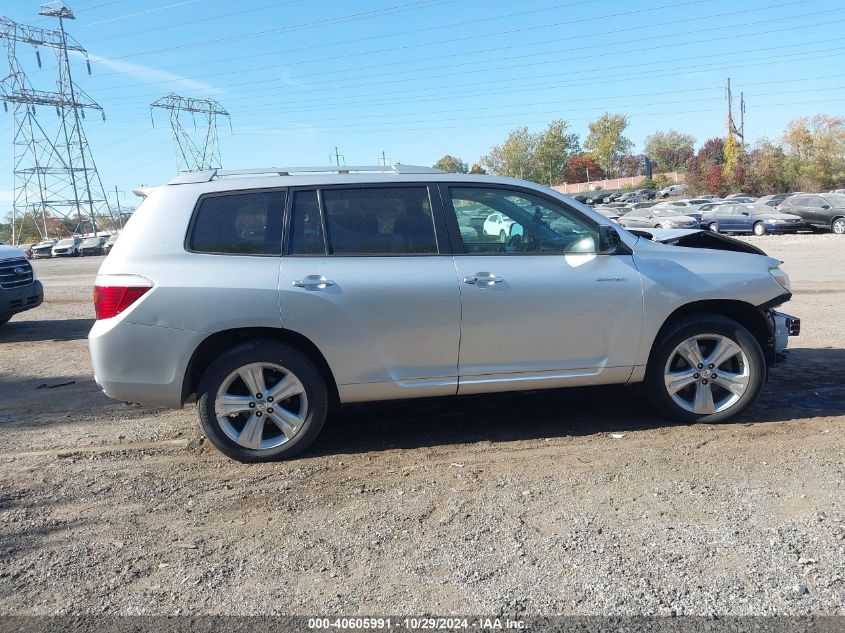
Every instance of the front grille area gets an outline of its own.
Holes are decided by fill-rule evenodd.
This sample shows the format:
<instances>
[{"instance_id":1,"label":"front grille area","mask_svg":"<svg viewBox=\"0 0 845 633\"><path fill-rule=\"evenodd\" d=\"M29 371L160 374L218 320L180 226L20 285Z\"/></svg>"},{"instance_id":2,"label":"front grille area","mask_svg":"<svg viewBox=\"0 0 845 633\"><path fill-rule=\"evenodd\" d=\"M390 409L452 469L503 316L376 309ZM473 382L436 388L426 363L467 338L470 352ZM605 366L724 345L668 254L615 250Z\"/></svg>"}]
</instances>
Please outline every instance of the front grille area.
<instances>
[{"instance_id":1,"label":"front grille area","mask_svg":"<svg viewBox=\"0 0 845 633\"><path fill-rule=\"evenodd\" d=\"M24 258L10 259L0 260L0 288L6 289L26 286L33 283L33 271L29 262Z\"/></svg>"}]
</instances>

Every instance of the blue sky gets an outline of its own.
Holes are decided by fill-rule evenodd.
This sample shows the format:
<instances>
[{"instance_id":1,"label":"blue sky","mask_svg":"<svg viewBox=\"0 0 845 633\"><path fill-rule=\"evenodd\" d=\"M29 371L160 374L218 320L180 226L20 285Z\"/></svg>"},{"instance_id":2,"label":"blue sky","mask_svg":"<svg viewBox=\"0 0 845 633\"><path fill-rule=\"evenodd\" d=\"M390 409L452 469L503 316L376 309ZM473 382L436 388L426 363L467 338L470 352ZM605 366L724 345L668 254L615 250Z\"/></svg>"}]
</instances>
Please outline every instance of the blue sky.
<instances>
[{"instance_id":1,"label":"blue sky","mask_svg":"<svg viewBox=\"0 0 845 633\"><path fill-rule=\"evenodd\" d=\"M88 77L82 59L73 62L76 82L106 110L106 122L90 115L84 124L105 188L129 192L136 185L166 182L177 170L167 117L159 111L152 126L149 103L168 93L217 99L231 114L231 126L220 120L220 141L224 167L326 164L336 145L348 164L375 164L383 150L392 161L430 165L446 152L472 163L518 125L537 130L553 119L565 118L584 141L588 122L605 111L630 115L628 135L640 149L647 134L671 127L693 134L699 142L725 133L724 80L730 75L736 95L746 92L746 139L777 138L790 118L818 113L842 114L845 85L844 3L832 0L547 0L519 3L496 0L326 0L249 0L236 3L218 0L68 0L77 17L66 28L91 54L93 75ZM50 28L56 21L38 16L39 1L5 0L4 15L17 21ZM0 196L7 201L12 184L10 150L0 154ZM0 111L0 134L10 148L13 117ZM31 75L36 87L51 87L53 65ZM23 49L22 57L35 70L35 55ZM47 108L40 115L51 121Z\"/></svg>"}]
</instances>

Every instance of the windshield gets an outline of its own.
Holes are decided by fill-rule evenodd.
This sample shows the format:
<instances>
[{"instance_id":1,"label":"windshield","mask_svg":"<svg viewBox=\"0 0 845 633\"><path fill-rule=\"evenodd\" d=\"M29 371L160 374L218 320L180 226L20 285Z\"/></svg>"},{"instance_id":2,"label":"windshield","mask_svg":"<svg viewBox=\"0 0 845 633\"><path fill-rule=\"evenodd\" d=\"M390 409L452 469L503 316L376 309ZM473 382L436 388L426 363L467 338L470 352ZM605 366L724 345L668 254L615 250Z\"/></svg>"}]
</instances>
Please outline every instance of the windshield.
<instances>
[{"instance_id":1,"label":"windshield","mask_svg":"<svg viewBox=\"0 0 845 633\"><path fill-rule=\"evenodd\" d=\"M675 216L680 215L679 211L677 209L667 208L652 208L653 215L663 217Z\"/></svg>"},{"instance_id":2,"label":"windshield","mask_svg":"<svg viewBox=\"0 0 845 633\"><path fill-rule=\"evenodd\" d=\"M98 245L100 241L100 238L96 237L91 237L93 238L88 238L84 240L83 245L88 246L94 245Z\"/></svg>"},{"instance_id":3,"label":"windshield","mask_svg":"<svg viewBox=\"0 0 845 633\"><path fill-rule=\"evenodd\" d=\"M74 245L75 241L73 238L67 238L69 239L64 239L59 241L56 245L57 246L62 247Z\"/></svg>"}]
</instances>

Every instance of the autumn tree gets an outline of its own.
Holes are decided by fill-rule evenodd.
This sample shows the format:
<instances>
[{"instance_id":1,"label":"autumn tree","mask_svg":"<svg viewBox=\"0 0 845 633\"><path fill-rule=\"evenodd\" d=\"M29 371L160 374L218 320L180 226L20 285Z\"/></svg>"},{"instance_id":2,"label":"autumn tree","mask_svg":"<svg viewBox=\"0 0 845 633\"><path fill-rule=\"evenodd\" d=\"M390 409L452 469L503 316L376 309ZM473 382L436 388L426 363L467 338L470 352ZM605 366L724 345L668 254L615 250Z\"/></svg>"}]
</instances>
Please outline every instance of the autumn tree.
<instances>
[{"instance_id":1,"label":"autumn tree","mask_svg":"<svg viewBox=\"0 0 845 633\"><path fill-rule=\"evenodd\" d=\"M456 173L465 174L469 172L467 163L459 158L447 154L437 161L433 166L433 167L449 173Z\"/></svg>"},{"instance_id":2,"label":"autumn tree","mask_svg":"<svg viewBox=\"0 0 845 633\"><path fill-rule=\"evenodd\" d=\"M614 176L618 173L619 159L623 156L630 153L633 144L628 138L624 136L624 132L628 125L628 119L625 115L605 113L595 121L589 124L589 135L583 147L592 152L598 164L608 176Z\"/></svg>"},{"instance_id":3,"label":"autumn tree","mask_svg":"<svg viewBox=\"0 0 845 633\"><path fill-rule=\"evenodd\" d=\"M786 169L793 174L795 184L799 189L809 191L818 191L841 187L845 181L845 117L819 114L811 118L801 117L790 121L783 136L783 141L787 148Z\"/></svg>"},{"instance_id":4,"label":"autumn tree","mask_svg":"<svg viewBox=\"0 0 845 633\"><path fill-rule=\"evenodd\" d=\"M571 158L567 165L567 169L565 173L565 182L572 183L577 183L604 179L605 175L601 168L597 164L590 154L581 154Z\"/></svg>"},{"instance_id":5,"label":"autumn tree","mask_svg":"<svg viewBox=\"0 0 845 633\"><path fill-rule=\"evenodd\" d=\"M660 171L677 171L683 169L694 153L695 138L691 135L682 133L670 128L667 132L659 131L646 137L645 142L645 153L656 165L656 169Z\"/></svg>"},{"instance_id":6,"label":"autumn tree","mask_svg":"<svg viewBox=\"0 0 845 633\"><path fill-rule=\"evenodd\" d=\"M478 163L474 163L471 168L469 173L477 175L486 175L487 171Z\"/></svg>"}]
</instances>

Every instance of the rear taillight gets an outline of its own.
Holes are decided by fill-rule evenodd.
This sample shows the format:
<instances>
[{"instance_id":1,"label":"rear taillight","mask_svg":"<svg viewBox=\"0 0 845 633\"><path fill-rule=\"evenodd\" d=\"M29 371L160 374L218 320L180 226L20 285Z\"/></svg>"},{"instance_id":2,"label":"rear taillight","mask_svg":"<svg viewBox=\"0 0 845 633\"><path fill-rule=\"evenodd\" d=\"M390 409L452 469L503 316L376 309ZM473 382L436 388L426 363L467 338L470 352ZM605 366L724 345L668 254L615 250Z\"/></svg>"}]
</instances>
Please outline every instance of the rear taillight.
<instances>
[{"instance_id":1,"label":"rear taillight","mask_svg":"<svg viewBox=\"0 0 845 633\"><path fill-rule=\"evenodd\" d=\"M140 277L128 276L99 276L95 282L93 298L96 316L98 320L111 318L119 314L128 308L153 287L150 281Z\"/></svg>"}]
</instances>

